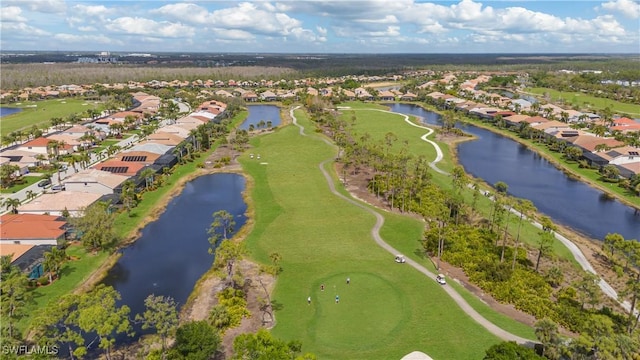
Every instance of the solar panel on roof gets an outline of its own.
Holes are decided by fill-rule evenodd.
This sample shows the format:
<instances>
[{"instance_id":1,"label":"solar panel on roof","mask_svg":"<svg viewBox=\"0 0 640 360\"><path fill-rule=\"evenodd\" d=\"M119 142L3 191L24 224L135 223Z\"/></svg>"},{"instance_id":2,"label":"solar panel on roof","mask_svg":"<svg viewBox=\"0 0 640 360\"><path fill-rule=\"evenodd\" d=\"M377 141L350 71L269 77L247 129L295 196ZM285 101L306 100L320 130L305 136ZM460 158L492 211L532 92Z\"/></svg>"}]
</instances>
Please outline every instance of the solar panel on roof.
<instances>
[{"instance_id":1,"label":"solar panel on roof","mask_svg":"<svg viewBox=\"0 0 640 360\"><path fill-rule=\"evenodd\" d=\"M635 151L629 151L629 155L638 156L639 154L639 152Z\"/></svg>"},{"instance_id":2,"label":"solar panel on roof","mask_svg":"<svg viewBox=\"0 0 640 360\"><path fill-rule=\"evenodd\" d=\"M127 156L123 156L122 161L129 162L142 162L146 161L147 157L148 156L139 156L129 155Z\"/></svg>"},{"instance_id":3,"label":"solar panel on roof","mask_svg":"<svg viewBox=\"0 0 640 360\"><path fill-rule=\"evenodd\" d=\"M126 173L128 169L128 167L121 167L111 166L107 166L102 168L103 171L107 171L109 172L118 174L119 173Z\"/></svg>"}]
</instances>

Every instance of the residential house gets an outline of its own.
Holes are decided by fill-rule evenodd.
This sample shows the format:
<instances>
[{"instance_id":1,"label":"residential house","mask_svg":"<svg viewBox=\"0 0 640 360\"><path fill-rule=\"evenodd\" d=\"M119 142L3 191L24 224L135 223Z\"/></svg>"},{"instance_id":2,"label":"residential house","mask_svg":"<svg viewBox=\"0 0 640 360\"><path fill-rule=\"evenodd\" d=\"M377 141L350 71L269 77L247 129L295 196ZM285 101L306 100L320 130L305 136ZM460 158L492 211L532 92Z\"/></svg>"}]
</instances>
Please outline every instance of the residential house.
<instances>
[{"instance_id":1,"label":"residential house","mask_svg":"<svg viewBox=\"0 0 640 360\"><path fill-rule=\"evenodd\" d=\"M380 91L378 95L378 98L382 101L394 101L395 99L395 94L390 91L386 90L384 91Z\"/></svg>"},{"instance_id":2,"label":"residential house","mask_svg":"<svg viewBox=\"0 0 640 360\"><path fill-rule=\"evenodd\" d=\"M640 131L640 123L625 117L614 119L612 121L612 126L609 127L609 130L614 131L619 131L623 133L631 132Z\"/></svg>"},{"instance_id":3,"label":"residential house","mask_svg":"<svg viewBox=\"0 0 640 360\"><path fill-rule=\"evenodd\" d=\"M50 149L48 145L54 140L44 137L39 137L21 145L16 148L16 150L21 150L26 151L37 154L47 155L53 151L57 151L58 155L63 155L72 152L72 146L64 143L57 147L58 150Z\"/></svg>"},{"instance_id":4,"label":"residential house","mask_svg":"<svg viewBox=\"0 0 640 360\"><path fill-rule=\"evenodd\" d=\"M68 211L71 216L80 216L85 208L97 201L102 195L88 192L66 191L62 191L55 193L45 193L29 202L22 205L17 208L19 214L45 214L61 216L64 211Z\"/></svg>"},{"instance_id":5,"label":"residential house","mask_svg":"<svg viewBox=\"0 0 640 360\"><path fill-rule=\"evenodd\" d=\"M181 143L184 139L184 138L174 133L160 132L156 132L151 134L146 137L146 141L140 143L140 144L149 143L154 143L166 145L174 147Z\"/></svg>"},{"instance_id":6,"label":"residential house","mask_svg":"<svg viewBox=\"0 0 640 360\"><path fill-rule=\"evenodd\" d=\"M35 167L41 164L41 161L37 159L40 156L44 156L43 154L35 153L30 151L18 150L7 150L0 152L0 164L7 164L14 165L19 167L19 174L22 175L29 173L29 167Z\"/></svg>"},{"instance_id":7,"label":"residential house","mask_svg":"<svg viewBox=\"0 0 640 360\"><path fill-rule=\"evenodd\" d=\"M143 169L145 165L141 163L123 161L114 159L111 159L97 164L92 167L95 169L100 170L128 177L134 176Z\"/></svg>"},{"instance_id":8,"label":"residential house","mask_svg":"<svg viewBox=\"0 0 640 360\"><path fill-rule=\"evenodd\" d=\"M260 94L260 97L262 101L276 101L277 99L277 95L273 92L269 90L267 90Z\"/></svg>"},{"instance_id":9,"label":"residential house","mask_svg":"<svg viewBox=\"0 0 640 360\"><path fill-rule=\"evenodd\" d=\"M153 142L149 141L143 141L130 148L130 151L135 151L155 153L161 155L169 153L173 150L174 146L171 146L163 144Z\"/></svg>"},{"instance_id":10,"label":"residential house","mask_svg":"<svg viewBox=\"0 0 640 360\"><path fill-rule=\"evenodd\" d=\"M246 102L257 102L259 99L258 95L256 93L252 92L246 92L240 97Z\"/></svg>"},{"instance_id":11,"label":"residential house","mask_svg":"<svg viewBox=\"0 0 640 360\"><path fill-rule=\"evenodd\" d=\"M67 227L67 222L59 216L51 215L40 215L24 213L8 214L0 216L0 244L4 247L8 244L37 245L58 245L66 239Z\"/></svg>"},{"instance_id":12,"label":"residential house","mask_svg":"<svg viewBox=\"0 0 640 360\"><path fill-rule=\"evenodd\" d=\"M41 277L45 274L43 266L44 254L49 251L55 246L53 245L34 245L12 244L3 244L0 248L0 255L3 256L11 255L12 257L11 265L17 267L22 273L27 274L28 280L35 280Z\"/></svg>"},{"instance_id":13,"label":"residential house","mask_svg":"<svg viewBox=\"0 0 640 360\"><path fill-rule=\"evenodd\" d=\"M89 169L85 169L66 178L63 182L67 191L78 192L84 192L93 193L101 195L112 194L118 192L120 185L130 178L129 176L91 168Z\"/></svg>"},{"instance_id":14,"label":"residential house","mask_svg":"<svg viewBox=\"0 0 640 360\"><path fill-rule=\"evenodd\" d=\"M401 95L400 100L403 101L414 101L417 99L417 95L410 92L404 93L406 94Z\"/></svg>"}]
</instances>

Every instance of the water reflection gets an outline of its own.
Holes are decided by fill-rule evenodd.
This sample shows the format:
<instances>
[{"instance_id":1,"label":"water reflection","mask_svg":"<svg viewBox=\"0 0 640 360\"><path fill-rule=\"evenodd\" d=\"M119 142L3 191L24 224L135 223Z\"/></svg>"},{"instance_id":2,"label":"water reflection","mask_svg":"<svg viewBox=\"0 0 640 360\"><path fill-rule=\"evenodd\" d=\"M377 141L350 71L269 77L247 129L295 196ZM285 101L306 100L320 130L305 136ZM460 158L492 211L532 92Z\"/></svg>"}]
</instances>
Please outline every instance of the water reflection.
<instances>
[{"instance_id":1,"label":"water reflection","mask_svg":"<svg viewBox=\"0 0 640 360\"><path fill-rule=\"evenodd\" d=\"M246 205L242 196L245 186L245 179L239 174L214 174L200 177L188 183L182 193L171 201L157 221L152 222L143 229L140 238L130 246L122 250L122 256L108 274L103 282L107 285L113 286L122 296L120 303L130 306L132 316L144 311L144 299L150 294L170 296L180 305L185 303L196 282L212 266L213 256L208 253L209 244L207 232L213 220L212 213L223 209L235 216L236 229L240 229L246 221L245 213ZM138 327L134 338L120 337L117 342L135 341L143 331Z\"/></svg>"},{"instance_id":2,"label":"water reflection","mask_svg":"<svg viewBox=\"0 0 640 360\"><path fill-rule=\"evenodd\" d=\"M502 181L508 184L510 193L514 196L531 200L541 212L547 214L555 221L596 239L603 239L607 233L616 232L629 239L640 239L640 217L634 209L615 200L607 199L603 200L604 193L566 175L541 156L515 141L472 125L465 125L463 130L476 136L478 140L459 143L457 154L459 160L467 172L491 184ZM391 111L423 117L428 124L441 125L440 116L415 105L403 104L389 104Z\"/></svg>"}]
</instances>

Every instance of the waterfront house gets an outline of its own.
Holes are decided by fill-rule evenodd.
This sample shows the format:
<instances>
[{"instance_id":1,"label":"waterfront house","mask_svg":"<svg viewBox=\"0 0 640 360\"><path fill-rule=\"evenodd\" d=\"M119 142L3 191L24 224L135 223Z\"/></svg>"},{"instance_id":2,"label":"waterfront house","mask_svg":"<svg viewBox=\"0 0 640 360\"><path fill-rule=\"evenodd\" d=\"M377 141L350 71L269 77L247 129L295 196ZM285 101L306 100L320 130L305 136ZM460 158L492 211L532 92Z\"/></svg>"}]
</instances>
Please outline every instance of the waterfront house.
<instances>
[{"instance_id":1,"label":"waterfront house","mask_svg":"<svg viewBox=\"0 0 640 360\"><path fill-rule=\"evenodd\" d=\"M17 208L19 214L45 214L61 216L66 209L71 216L80 216L83 210L98 200L101 195L93 193L70 191L62 191L55 193L47 193L43 194L29 202L22 205Z\"/></svg>"},{"instance_id":2,"label":"waterfront house","mask_svg":"<svg viewBox=\"0 0 640 360\"><path fill-rule=\"evenodd\" d=\"M9 244L36 245L58 245L66 239L67 223L65 219L54 215L44 215L19 213L17 214L7 214L0 216L0 244L4 247Z\"/></svg>"},{"instance_id":3,"label":"waterfront house","mask_svg":"<svg viewBox=\"0 0 640 360\"><path fill-rule=\"evenodd\" d=\"M112 172L90 168L82 170L70 176L63 181L66 191L95 193L100 195L113 194L129 177L125 175L113 173Z\"/></svg>"}]
</instances>

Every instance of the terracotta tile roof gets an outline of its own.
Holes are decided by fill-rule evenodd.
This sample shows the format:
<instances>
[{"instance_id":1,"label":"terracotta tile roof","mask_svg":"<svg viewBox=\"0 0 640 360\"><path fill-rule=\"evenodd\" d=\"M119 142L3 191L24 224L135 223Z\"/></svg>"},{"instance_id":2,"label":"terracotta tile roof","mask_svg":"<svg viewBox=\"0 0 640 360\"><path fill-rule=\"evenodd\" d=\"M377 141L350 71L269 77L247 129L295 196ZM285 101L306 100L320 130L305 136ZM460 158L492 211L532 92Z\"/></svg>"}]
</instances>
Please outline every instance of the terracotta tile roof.
<instances>
[{"instance_id":1,"label":"terracotta tile roof","mask_svg":"<svg viewBox=\"0 0 640 360\"><path fill-rule=\"evenodd\" d=\"M137 151L128 151L119 153L115 157L116 160L128 162L138 162L148 164L153 164L155 160L157 160L161 155L157 153L150 152L144 151Z\"/></svg>"},{"instance_id":2,"label":"terracotta tile roof","mask_svg":"<svg viewBox=\"0 0 640 360\"><path fill-rule=\"evenodd\" d=\"M145 167L146 165L142 163L130 162L126 162L113 159L97 164L93 168L98 170L107 171L115 174L128 176L132 176L136 175L138 171Z\"/></svg>"},{"instance_id":3,"label":"terracotta tile roof","mask_svg":"<svg viewBox=\"0 0 640 360\"><path fill-rule=\"evenodd\" d=\"M596 146L601 145L605 145L610 148L620 147L624 145L624 143L613 138L607 138L599 137L588 135L581 135L569 140L571 142L575 145L580 147L591 152L595 151Z\"/></svg>"},{"instance_id":4,"label":"terracotta tile roof","mask_svg":"<svg viewBox=\"0 0 640 360\"><path fill-rule=\"evenodd\" d=\"M18 244L10 244L9 243L0 245L0 256L7 256L12 255L12 262L16 260L25 253L29 250L34 247L34 245Z\"/></svg>"},{"instance_id":5,"label":"terracotta tile roof","mask_svg":"<svg viewBox=\"0 0 640 360\"><path fill-rule=\"evenodd\" d=\"M53 140L43 137L39 137L35 139L34 139L23 144L22 147L46 147L48 143L52 141Z\"/></svg>"},{"instance_id":6,"label":"terracotta tile roof","mask_svg":"<svg viewBox=\"0 0 640 360\"><path fill-rule=\"evenodd\" d=\"M2 240L19 240L42 239L57 239L63 236L66 231L62 228L66 225L66 221L62 220L58 216L29 214L9 214L0 216L1 231L0 232Z\"/></svg>"}]
</instances>

